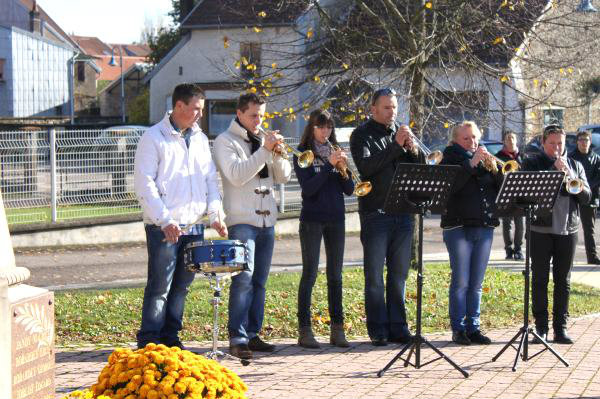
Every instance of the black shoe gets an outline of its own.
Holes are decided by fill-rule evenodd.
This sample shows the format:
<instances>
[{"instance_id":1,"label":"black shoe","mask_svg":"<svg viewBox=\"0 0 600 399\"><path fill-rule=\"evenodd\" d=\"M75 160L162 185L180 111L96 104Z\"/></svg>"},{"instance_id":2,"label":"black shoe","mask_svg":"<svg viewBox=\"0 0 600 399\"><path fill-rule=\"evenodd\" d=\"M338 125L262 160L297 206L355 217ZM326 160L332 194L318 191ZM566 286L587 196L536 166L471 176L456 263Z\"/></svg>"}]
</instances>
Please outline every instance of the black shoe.
<instances>
[{"instance_id":1,"label":"black shoe","mask_svg":"<svg viewBox=\"0 0 600 399\"><path fill-rule=\"evenodd\" d=\"M387 346L388 344L387 340L384 338L374 338L372 339L371 340L371 344L374 346L378 347Z\"/></svg>"},{"instance_id":2,"label":"black shoe","mask_svg":"<svg viewBox=\"0 0 600 399\"><path fill-rule=\"evenodd\" d=\"M520 249L518 249L514 251L513 256L514 260L523 260L524 258L524 256Z\"/></svg>"},{"instance_id":3,"label":"black shoe","mask_svg":"<svg viewBox=\"0 0 600 399\"><path fill-rule=\"evenodd\" d=\"M541 337L544 341L547 341L547 336L548 330L539 328L536 327L535 331L537 335ZM533 338L531 341L532 344L540 344L542 343L537 337L533 336Z\"/></svg>"},{"instance_id":4,"label":"black shoe","mask_svg":"<svg viewBox=\"0 0 600 399\"><path fill-rule=\"evenodd\" d=\"M505 259L508 260L512 260L513 258L513 252L512 248L507 248L506 251L506 255Z\"/></svg>"},{"instance_id":5,"label":"black shoe","mask_svg":"<svg viewBox=\"0 0 600 399\"><path fill-rule=\"evenodd\" d=\"M413 336L413 335L409 333L398 337L391 338L390 337L389 342L400 344L407 344L412 342L414 337Z\"/></svg>"},{"instance_id":6,"label":"black shoe","mask_svg":"<svg viewBox=\"0 0 600 399\"><path fill-rule=\"evenodd\" d=\"M587 263L590 264L596 265L600 265L600 258L598 256L594 255L594 256L588 258L588 259Z\"/></svg>"},{"instance_id":7,"label":"black shoe","mask_svg":"<svg viewBox=\"0 0 600 399\"><path fill-rule=\"evenodd\" d=\"M165 346L170 347L177 347L181 349L182 350L186 350L185 346L182 343L179 339L174 340L176 341L161 341Z\"/></svg>"},{"instance_id":8,"label":"black shoe","mask_svg":"<svg viewBox=\"0 0 600 399\"><path fill-rule=\"evenodd\" d=\"M239 344L237 345L230 345L229 350L230 355L231 355L240 359L247 360L249 360L253 358L253 354L251 350L249 348L247 344Z\"/></svg>"},{"instance_id":9,"label":"black shoe","mask_svg":"<svg viewBox=\"0 0 600 399\"><path fill-rule=\"evenodd\" d=\"M567 332L565 328L560 328L559 330L555 329L554 332L554 337L553 341L554 343L565 344L573 344L573 340L567 335Z\"/></svg>"},{"instance_id":10,"label":"black shoe","mask_svg":"<svg viewBox=\"0 0 600 399\"><path fill-rule=\"evenodd\" d=\"M470 345L471 341L468 337L465 331L453 331L452 336L452 341L457 344L460 345Z\"/></svg>"},{"instance_id":11,"label":"black shoe","mask_svg":"<svg viewBox=\"0 0 600 399\"><path fill-rule=\"evenodd\" d=\"M268 343L260 339L261 338L257 336L249 340L248 344L248 348L252 351L263 352L272 352L275 350L276 346Z\"/></svg>"},{"instance_id":12,"label":"black shoe","mask_svg":"<svg viewBox=\"0 0 600 399\"><path fill-rule=\"evenodd\" d=\"M467 338L469 339L471 343L476 344L487 345L491 344L491 339L484 335L482 333L480 330L476 330L476 331L469 333L466 334Z\"/></svg>"}]
</instances>

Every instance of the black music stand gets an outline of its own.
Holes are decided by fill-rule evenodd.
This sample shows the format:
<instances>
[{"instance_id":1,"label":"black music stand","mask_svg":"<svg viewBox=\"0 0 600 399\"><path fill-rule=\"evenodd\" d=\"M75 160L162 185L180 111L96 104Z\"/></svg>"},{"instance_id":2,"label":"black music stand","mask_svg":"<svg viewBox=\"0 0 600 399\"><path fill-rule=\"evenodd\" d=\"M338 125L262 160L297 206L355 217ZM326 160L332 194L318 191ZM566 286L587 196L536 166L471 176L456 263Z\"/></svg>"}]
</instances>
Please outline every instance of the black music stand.
<instances>
[{"instance_id":1,"label":"black music stand","mask_svg":"<svg viewBox=\"0 0 600 399\"><path fill-rule=\"evenodd\" d=\"M384 208L385 212L390 214L411 213L419 215L419 237L417 275L417 313L416 332L412 341L404 346L396 356L381 370L376 375L380 377L399 359L404 360L404 367L410 365L418 369L437 360L444 359L466 378L469 374L438 349L422 335L422 305L423 271L423 217L428 210L438 214L443 212L452 186L458 173L462 169L458 166L443 165L399 164L396 170L395 175L387 196ZM437 353L439 357L421 364L420 350L423 343ZM410 347L410 352L406 359L401 357ZM409 362L414 351L415 357L415 363Z\"/></svg>"},{"instance_id":2,"label":"black music stand","mask_svg":"<svg viewBox=\"0 0 600 399\"><path fill-rule=\"evenodd\" d=\"M496 200L499 216L526 216L526 246L524 278L524 294L523 325L508 343L493 357L491 361L496 361L509 346L517 351L513 365L512 371L516 371L518 361L521 356L522 361L527 361L548 350L562 362L568 368L569 363L529 326L529 301L530 279L530 232L531 221L537 216L548 215L551 211L564 180L564 172L556 171L539 171L535 172L510 172L505 178ZM545 347L532 355L528 354L528 334L532 335ZM518 340L519 344L516 349L514 344Z\"/></svg>"}]
</instances>

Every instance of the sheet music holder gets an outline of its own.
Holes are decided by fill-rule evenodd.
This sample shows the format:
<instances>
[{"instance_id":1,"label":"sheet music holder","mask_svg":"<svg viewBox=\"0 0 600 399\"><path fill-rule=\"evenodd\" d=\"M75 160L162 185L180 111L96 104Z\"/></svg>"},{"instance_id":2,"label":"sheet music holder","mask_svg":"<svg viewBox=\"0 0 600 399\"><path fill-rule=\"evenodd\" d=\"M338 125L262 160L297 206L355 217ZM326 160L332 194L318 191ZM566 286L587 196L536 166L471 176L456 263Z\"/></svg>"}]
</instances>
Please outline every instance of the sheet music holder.
<instances>
[{"instance_id":1,"label":"sheet music holder","mask_svg":"<svg viewBox=\"0 0 600 399\"><path fill-rule=\"evenodd\" d=\"M445 210L447 201L450 194L450 190L461 168L460 166L446 165L399 164L397 168L391 185L389 189L384 207L385 212L390 214L413 213L419 214L419 240L418 251L416 332L412 341L404 346L396 356L381 370L376 374L379 378L399 359L404 360L404 367L410 365L418 369L437 360L444 359L457 370L462 373L464 377L468 377L468 373L422 336L422 307L423 271L423 216L427 210L437 213L441 213ZM427 346L440 356L421 364L421 345ZM410 350L406 358L401 357L409 348ZM414 364L410 361L414 352L415 358Z\"/></svg>"},{"instance_id":2,"label":"sheet music holder","mask_svg":"<svg viewBox=\"0 0 600 399\"><path fill-rule=\"evenodd\" d=\"M550 214L564 179L564 172L556 171L515 171L507 174L503 182L497 197L496 201L498 212L498 216L502 217L515 216L525 216L525 210L524 205L531 204L535 204L535 216L545 216Z\"/></svg>"},{"instance_id":3,"label":"sheet music holder","mask_svg":"<svg viewBox=\"0 0 600 399\"><path fill-rule=\"evenodd\" d=\"M405 213L418 214L420 210L419 202L431 201L426 208L433 214L439 214L443 213L450 193L450 189L461 167L452 165L399 164L397 168L391 185L387 195L384 207L384 211L389 214L398 214Z\"/></svg>"},{"instance_id":4,"label":"sheet music holder","mask_svg":"<svg viewBox=\"0 0 600 399\"><path fill-rule=\"evenodd\" d=\"M496 361L509 346L517 351L511 371L515 371L520 357L524 362L548 350L555 356L568 368L569 364L540 336L529 325L530 254L530 232L531 222L535 216L549 215L564 181L565 172L557 171L532 171L528 172L512 172L506 175L496 200L499 216L526 216L526 246L524 278L524 292L523 325L508 343L493 357L491 361ZM529 341L527 335L533 335L544 348L529 357L528 350ZM514 345L518 340L519 344L516 349Z\"/></svg>"}]
</instances>

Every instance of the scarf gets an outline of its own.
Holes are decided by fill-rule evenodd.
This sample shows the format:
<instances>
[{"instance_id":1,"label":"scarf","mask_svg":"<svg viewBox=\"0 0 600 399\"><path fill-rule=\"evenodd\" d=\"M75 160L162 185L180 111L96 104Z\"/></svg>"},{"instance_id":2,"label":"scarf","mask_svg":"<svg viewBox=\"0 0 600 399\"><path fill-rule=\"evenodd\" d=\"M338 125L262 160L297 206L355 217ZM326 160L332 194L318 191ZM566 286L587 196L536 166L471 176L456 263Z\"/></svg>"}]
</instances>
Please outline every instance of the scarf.
<instances>
[{"instance_id":1,"label":"scarf","mask_svg":"<svg viewBox=\"0 0 600 399\"><path fill-rule=\"evenodd\" d=\"M261 139L243 127L237 116L235 120L239 126L245 129L247 134L247 140L251 145L251 154L254 154L261 146ZM269 174L268 173L268 168L266 164L265 164L259 173L259 178L268 178Z\"/></svg>"}]
</instances>

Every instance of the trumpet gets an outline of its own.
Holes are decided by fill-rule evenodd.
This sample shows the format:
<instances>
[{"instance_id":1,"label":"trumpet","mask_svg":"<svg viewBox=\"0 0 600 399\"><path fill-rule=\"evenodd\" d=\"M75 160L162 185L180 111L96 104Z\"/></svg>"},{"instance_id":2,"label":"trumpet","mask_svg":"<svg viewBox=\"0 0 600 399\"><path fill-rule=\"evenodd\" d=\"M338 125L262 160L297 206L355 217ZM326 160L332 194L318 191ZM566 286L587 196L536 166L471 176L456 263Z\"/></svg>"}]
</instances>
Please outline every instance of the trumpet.
<instances>
[{"instance_id":1,"label":"trumpet","mask_svg":"<svg viewBox=\"0 0 600 399\"><path fill-rule=\"evenodd\" d=\"M410 131L410 136L419 149L424 153L426 160L426 164L431 165L436 165L440 163L443 157L442 152L438 150L432 151L415 135Z\"/></svg>"},{"instance_id":2,"label":"trumpet","mask_svg":"<svg viewBox=\"0 0 600 399\"><path fill-rule=\"evenodd\" d=\"M344 179L349 179L348 170L355 185L354 189L353 194L357 196L363 196L368 195L372 188L372 184L368 181L361 181L360 179L352 169L348 167L347 163L344 161L340 161L334 166L339 172ZM340 147L331 143L327 138L326 142L330 148L334 151L340 150Z\"/></svg>"},{"instance_id":3,"label":"trumpet","mask_svg":"<svg viewBox=\"0 0 600 399\"><path fill-rule=\"evenodd\" d=\"M570 177L568 169L564 169L560 170L565 173L564 180L565 189L569 194L576 195L582 192L584 188L584 183L582 179ZM565 157L560 157L563 158Z\"/></svg>"},{"instance_id":4,"label":"trumpet","mask_svg":"<svg viewBox=\"0 0 600 399\"><path fill-rule=\"evenodd\" d=\"M500 169L504 175L511 172L519 171L520 167L517 161L513 160L505 161L500 160L499 158L488 152L489 156L483 162L484 168L493 173L498 173L498 166L500 166Z\"/></svg>"},{"instance_id":5,"label":"trumpet","mask_svg":"<svg viewBox=\"0 0 600 399\"><path fill-rule=\"evenodd\" d=\"M310 150L308 150L301 152L295 149L284 141L276 145L274 152L286 160L289 159L289 155L290 153L294 155L298 158L298 165L302 168L306 168L312 164L314 160L314 153ZM269 134L260 127L259 126L258 131L265 137Z\"/></svg>"}]
</instances>

